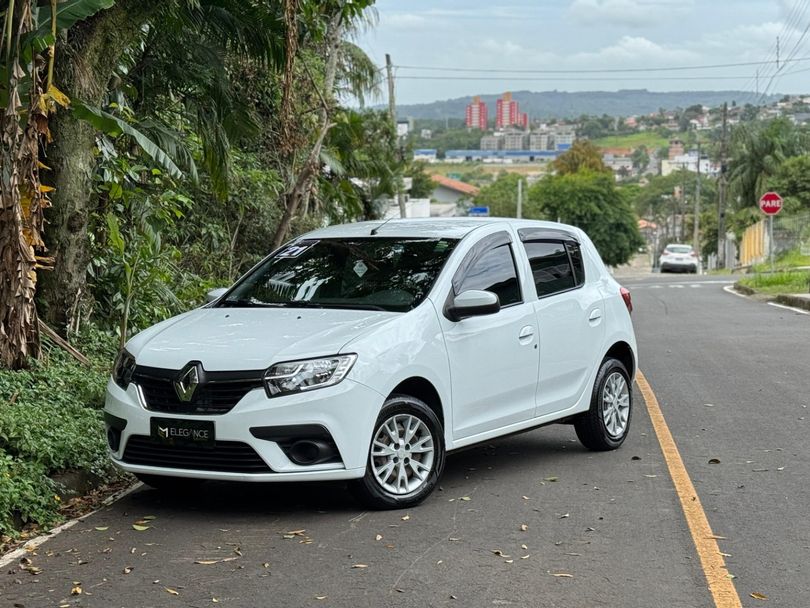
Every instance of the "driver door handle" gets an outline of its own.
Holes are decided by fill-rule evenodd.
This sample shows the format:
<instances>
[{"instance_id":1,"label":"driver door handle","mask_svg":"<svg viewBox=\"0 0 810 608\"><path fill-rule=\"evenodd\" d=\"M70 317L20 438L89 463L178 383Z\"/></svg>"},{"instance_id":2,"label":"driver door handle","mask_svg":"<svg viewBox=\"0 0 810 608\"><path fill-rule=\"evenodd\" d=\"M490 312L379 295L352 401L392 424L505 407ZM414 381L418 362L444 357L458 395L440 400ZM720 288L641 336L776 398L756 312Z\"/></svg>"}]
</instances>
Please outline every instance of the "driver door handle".
<instances>
[{"instance_id":1,"label":"driver door handle","mask_svg":"<svg viewBox=\"0 0 810 608\"><path fill-rule=\"evenodd\" d=\"M531 325L527 325L522 328L519 333L519 343L524 344L530 343L532 339L534 334L534 329Z\"/></svg>"}]
</instances>

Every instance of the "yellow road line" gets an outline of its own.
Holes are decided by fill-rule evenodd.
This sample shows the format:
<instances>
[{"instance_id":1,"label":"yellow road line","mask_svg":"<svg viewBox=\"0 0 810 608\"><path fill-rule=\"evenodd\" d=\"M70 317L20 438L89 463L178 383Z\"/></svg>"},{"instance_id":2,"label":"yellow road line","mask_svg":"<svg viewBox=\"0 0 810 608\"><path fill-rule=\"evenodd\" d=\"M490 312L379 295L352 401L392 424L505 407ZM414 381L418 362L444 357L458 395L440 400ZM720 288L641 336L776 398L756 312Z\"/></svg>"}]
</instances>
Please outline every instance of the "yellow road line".
<instances>
[{"instance_id":1,"label":"yellow road line","mask_svg":"<svg viewBox=\"0 0 810 608\"><path fill-rule=\"evenodd\" d=\"M726 568L725 562L693 484L689 476L656 397L645 376L639 370L635 378L646 404L649 414L690 530L716 608L743 608L739 596Z\"/></svg>"}]
</instances>

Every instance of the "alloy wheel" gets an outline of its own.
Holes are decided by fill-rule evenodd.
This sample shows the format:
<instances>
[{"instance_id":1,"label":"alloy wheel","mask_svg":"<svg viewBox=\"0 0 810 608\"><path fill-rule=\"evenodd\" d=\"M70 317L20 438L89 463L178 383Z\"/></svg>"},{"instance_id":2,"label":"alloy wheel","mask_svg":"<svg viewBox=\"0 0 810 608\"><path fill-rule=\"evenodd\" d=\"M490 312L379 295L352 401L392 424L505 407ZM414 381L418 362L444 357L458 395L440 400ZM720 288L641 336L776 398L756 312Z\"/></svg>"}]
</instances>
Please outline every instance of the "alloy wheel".
<instances>
[{"instance_id":1,"label":"alloy wheel","mask_svg":"<svg viewBox=\"0 0 810 608\"><path fill-rule=\"evenodd\" d=\"M622 437L627 427L630 407L630 397L628 384L623 375L619 371L615 371L607 377L602 393L602 418L609 435L614 438Z\"/></svg>"},{"instance_id":2,"label":"alloy wheel","mask_svg":"<svg viewBox=\"0 0 810 608\"><path fill-rule=\"evenodd\" d=\"M430 475L433 465L435 452L433 435L427 425L419 418L410 414L396 414L384 421L377 429L375 433L370 454L370 463L376 482L386 491L395 495L403 495L415 492L423 485Z\"/></svg>"}]
</instances>

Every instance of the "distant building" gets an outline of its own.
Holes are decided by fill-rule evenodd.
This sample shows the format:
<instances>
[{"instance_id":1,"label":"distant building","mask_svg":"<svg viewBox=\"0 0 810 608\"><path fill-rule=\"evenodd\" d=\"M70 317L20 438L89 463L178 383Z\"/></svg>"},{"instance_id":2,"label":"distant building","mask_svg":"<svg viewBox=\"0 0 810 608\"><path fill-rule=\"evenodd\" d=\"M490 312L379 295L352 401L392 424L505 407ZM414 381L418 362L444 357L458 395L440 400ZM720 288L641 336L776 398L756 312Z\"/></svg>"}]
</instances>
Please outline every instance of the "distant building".
<instances>
[{"instance_id":1,"label":"distant building","mask_svg":"<svg viewBox=\"0 0 810 608\"><path fill-rule=\"evenodd\" d=\"M437 149L414 149L413 154L413 160L417 161L432 162L436 162L437 158Z\"/></svg>"},{"instance_id":2,"label":"distant building","mask_svg":"<svg viewBox=\"0 0 810 608\"><path fill-rule=\"evenodd\" d=\"M529 148L535 150L549 150L550 134L547 130L538 131L532 132L529 137Z\"/></svg>"},{"instance_id":3,"label":"distant building","mask_svg":"<svg viewBox=\"0 0 810 608\"><path fill-rule=\"evenodd\" d=\"M503 129L514 126L519 127L524 129L528 127L528 117L527 113L521 113L519 107L519 103L512 99L512 93L506 92L496 103L496 129Z\"/></svg>"},{"instance_id":4,"label":"distant building","mask_svg":"<svg viewBox=\"0 0 810 608\"><path fill-rule=\"evenodd\" d=\"M677 157L683 155L685 150L683 141L676 138L669 141L668 158L671 162Z\"/></svg>"},{"instance_id":5,"label":"distant building","mask_svg":"<svg viewBox=\"0 0 810 608\"><path fill-rule=\"evenodd\" d=\"M470 104L466 107L466 126L484 131L487 129L488 121L488 109L486 104L482 102L480 96L475 96Z\"/></svg>"},{"instance_id":6,"label":"distant building","mask_svg":"<svg viewBox=\"0 0 810 608\"><path fill-rule=\"evenodd\" d=\"M480 189L472 185L440 175L431 175L435 187L430 198L438 203L456 203L463 199L470 199L479 193Z\"/></svg>"},{"instance_id":7,"label":"distant building","mask_svg":"<svg viewBox=\"0 0 810 608\"><path fill-rule=\"evenodd\" d=\"M576 139L576 134L573 126L566 125L556 126L553 132L554 140L554 150L563 151L569 149Z\"/></svg>"},{"instance_id":8,"label":"distant building","mask_svg":"<svg viewBox=\"0 0 810 608\"><path fill-rule=\"evenodd\" d=\"M420 135L422 139L428 140L432 138L432 130L430 129L421 129Z\"/></svg>"},{"instance_id":9,"label":"distant building","mask_svg":"<svg viewBox=\"0 0 810 608\"><path fill-rule=\"evenodd\" d=\"M505 133L499 138L503 140L503 150L522 150L526 149L527 140L529 139L525 133L521 131L510 131Z\"/></svg>"},{"instance_id":10,"label":"distant building","mask_svg":"<svg viewBox=\"0 0 810 608\"><path fill-rule=\"evenodd\" d=\"M487 135L482 137L480 143L480 150L499 150L503 148L503 137L495 135Z\"/></svg>"},{"instance_id":11,"label":"distant building","mask_svg":"<svg viewBox=\"0 0 810 608\"><path fill-rule=\"evenodd\" d=\"M669 175L673 172L683 169L692 172L697 172L698 168L698 156L696 151L692 151L687 153L679 155L671 159L665 159L661 161L661 175L665 176ZM719 176L720 168L719 164L712 161L708 158L702 157L699 162L700 169L700 173L705 176Z\"/></svg>"}]
</instances>

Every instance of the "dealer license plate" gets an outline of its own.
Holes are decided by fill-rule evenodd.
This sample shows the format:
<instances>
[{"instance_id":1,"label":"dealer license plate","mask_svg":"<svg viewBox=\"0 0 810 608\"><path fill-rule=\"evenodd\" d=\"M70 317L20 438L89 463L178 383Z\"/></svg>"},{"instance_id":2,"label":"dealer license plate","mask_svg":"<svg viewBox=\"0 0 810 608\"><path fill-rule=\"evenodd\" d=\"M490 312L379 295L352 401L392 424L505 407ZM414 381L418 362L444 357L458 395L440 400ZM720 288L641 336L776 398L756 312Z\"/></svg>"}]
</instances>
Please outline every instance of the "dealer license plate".
<instances>
[{"instance_id":1,"label":"dealer license plate","mask_svg":"<svg viewBox=\"0 0 810 608\"><path fill-rule=\"evenodd\" d=\"M215 440L215 426L213 421L199 420L192 420L152 417L150 430L152 439L168 445L193 445L205 447L213 447Z\"/></svg>"}]
</instances>

